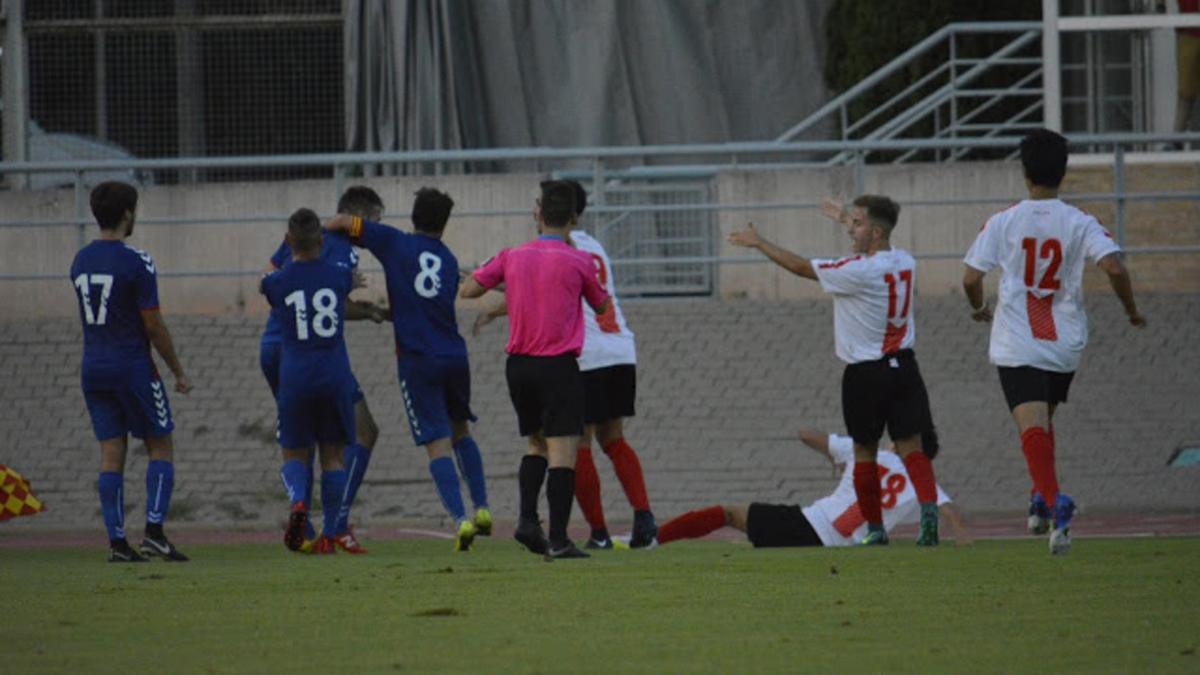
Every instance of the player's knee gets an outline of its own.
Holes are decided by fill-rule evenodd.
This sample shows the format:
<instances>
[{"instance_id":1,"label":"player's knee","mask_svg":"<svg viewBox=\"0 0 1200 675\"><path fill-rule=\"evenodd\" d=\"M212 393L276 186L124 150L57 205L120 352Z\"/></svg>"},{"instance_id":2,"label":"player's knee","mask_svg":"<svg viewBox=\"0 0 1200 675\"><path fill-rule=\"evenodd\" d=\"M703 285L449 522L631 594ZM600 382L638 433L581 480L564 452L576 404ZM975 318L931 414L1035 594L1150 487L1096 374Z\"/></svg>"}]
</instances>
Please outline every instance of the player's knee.
<instances>
[{"instance_id":1,"label":"player's knee","mask_svg":"<svg viewBox=\"0 0 1200 675\"><path fill-rule=\"evenodd\" d=\"M595 428L595 437L599 444L603 447L623 438L623 426L621 418L616 418L599 424Z\"/></svg>"},{"instance_id":2,"label":"player's knee","mask_svg":"<svg viewBox=\"0 0 1200 675\"><path fill-rule=\"evenodd\" d=\"M465 421L456 421L452 422L452 443L455 444L466 438L470 437L470 426L469 422L464 420Z\"/></svg>"},{"instance_id":3,"label":"player's knee","mask_svg":"<svg viewBox=\"0 0 1200 675\"><path fill-rule=\"evenodd\" d=\"M379 430L372 417L368 415L358 427L357 434L359 444L369 449L373 449L377 441L379 434Z\"/></svg>"}]
</instances>

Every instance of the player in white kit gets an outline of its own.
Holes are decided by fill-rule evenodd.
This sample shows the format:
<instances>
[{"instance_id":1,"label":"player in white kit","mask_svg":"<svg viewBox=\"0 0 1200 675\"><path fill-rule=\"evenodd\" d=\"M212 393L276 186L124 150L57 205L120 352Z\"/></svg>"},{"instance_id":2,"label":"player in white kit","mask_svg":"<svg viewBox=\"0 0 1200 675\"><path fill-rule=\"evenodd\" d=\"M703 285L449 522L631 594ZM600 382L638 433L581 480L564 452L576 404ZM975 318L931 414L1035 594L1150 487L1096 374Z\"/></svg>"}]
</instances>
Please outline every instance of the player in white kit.
<instances>
[{"instance_id":1,"label":"player in white kit","mask_svg":"<svg viewBox=\"0 0 1200 675\"><path fill-rule=\"evenodd\" d=\"M1129 274L1122 263L1119 246L1095 218L1057 199L1058 189L1067 169L1067 139L1044 128L1031 133L1021 142L1020 151L1029 197L988 219L967 254L963 284L975 321L993 321L988 358L998 369L1006 400L1021 435L1021 443L1035 491L1031 501L1030 531L1045 530L1044 522L1052 516L1054 521L1049 543L1051 554L1067 554L1071 545L1069 527L1075 507L1072 498L1059 492L1055 464L1055 440L1052 421L1057 404L1066 402L1070 384L1087 341L1088 328L1083 299L1082 280L1085 261L1095 262L1106 274L1132 325L1140 328L1146 324L1135 303ZM1002 271L996 308L993 313L984 296L984 274L998 266Z\"/></svg>"},{"instance_id":2,"label":"player in white kit","mask_svg":"<svg viewBox=\"0 0 1200 675\"><path fill-rule=\"evenodd\" d=\"M665 544L682 539L700 538L726 525L743 531L755 547L850 546L866 536L867 525L855 493L853 472L849 468L854 462L853 440L849 437L812 430L801 430L800 437L805 444L824 455L842 475L834 492L805 507L762 503L719 505L686 513L668 521L659 528L658 542ZM918 521L920 506L903 461L887 448L881 448L877 456L878 471L883 490L881 503L884 528L890 532L896 525ZM936 486L938 508L955 529L955 540L958 545L970 543L971 539L960 513L940 486ZM922 434L923 452L931 459L938 453L937 433L931 429Z\"/></svg>"},{"instance_id":3,"label":"player in white kit","mask_svg":"<svg viewBox=\"0 0 1200 675\"><path fill-rule=\"evenodd\" d=\"M918 546L938 545L937 493L933 467L921 449L921 432L932 425L928 397L913 351L915 340L913 293L916 262L909 253L891 247L890 235L897 222L899 206L886 196L864 195L854 200L847 227L856 255L836 260L812 260L783 249L759 236L752 224L729 235L730 244L758 249L772 261L799 276L819 281L824 291L833 295L836 354L846 364L842 384L842 402L845 425L855 445L854 483L858 502L868 525L863 544L884 544L888 542L880 501L879 468L876 459L878 444L885 427L906 467L921 506L921 525Z\"/></svg>"}]
</instances>

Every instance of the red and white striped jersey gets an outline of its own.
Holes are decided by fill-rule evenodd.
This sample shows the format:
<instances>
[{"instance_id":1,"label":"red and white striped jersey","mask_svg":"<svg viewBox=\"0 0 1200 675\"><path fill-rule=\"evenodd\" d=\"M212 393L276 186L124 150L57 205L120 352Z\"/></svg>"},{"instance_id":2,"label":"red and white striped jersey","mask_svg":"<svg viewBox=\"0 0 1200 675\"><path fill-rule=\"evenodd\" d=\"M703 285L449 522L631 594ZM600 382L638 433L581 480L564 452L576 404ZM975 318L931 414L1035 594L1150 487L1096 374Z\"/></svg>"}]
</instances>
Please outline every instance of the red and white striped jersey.
<instances>
[{"instance_id":1,"label":"red and white striped jersey","mask_svg":"<svg viewBox=\"0 0 1200 675\"><path fill-rule=\"evenodd\" d=\"M857 255L840 259L814 259L812 263L823 290L834 296L834 320L836 351L838 358L847 363L856 363L881 359L885 355L912 348L915 342L915 332L913 287L915 283L915 259L907 252L897 248L868 255Z\"/></svg>"},{"instance_id":2,"label":"red and white striped jersey","mask_svg":"<svg viewBox=\"0 0 1200 675\"><path fill-rule=\"evenodd\" d=\"M1003 270L991 332L989 359L994 365L1010 367L1029 366L1055 372L1073 372L1078 366L1088 335L1082 281L1085 260L1094 262L1121 249L1094 217L1057 199L1025 200L989 218L963 261L976 270L987 272L998 266Z\"/></svg>"}]
</instances>

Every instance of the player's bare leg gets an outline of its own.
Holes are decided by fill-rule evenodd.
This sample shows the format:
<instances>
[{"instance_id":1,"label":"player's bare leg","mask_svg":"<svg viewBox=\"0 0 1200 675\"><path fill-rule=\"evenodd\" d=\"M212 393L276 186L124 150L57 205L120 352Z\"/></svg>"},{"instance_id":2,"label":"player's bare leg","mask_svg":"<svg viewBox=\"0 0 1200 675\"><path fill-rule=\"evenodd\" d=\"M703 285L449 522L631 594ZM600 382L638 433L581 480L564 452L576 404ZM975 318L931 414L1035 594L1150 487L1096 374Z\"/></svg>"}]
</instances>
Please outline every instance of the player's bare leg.
<instances>
[{"instance_id":1,"label":"player's bare leg","mask_svg":"<svg viewBox=\"0 0 1200 675\"><path fill-rule=\"evenodd\" d=\"M920 433L908 437L894 440L894 447L902 459L920 504L920 533L917 540L918 546L935 546L939 543L937 493L936 481L932 465L927 455L923 451Z\"/></svg>"},{"instance_id":2,"label":"player's bare leg","mask_svg":"<svg viewBox=\"0 0 1200 675\"><path fill-rule=\"evenodd\" d=\"M864 444L855 441L854 446L855 461L854 472L854 485L859 507L868 525L868 532L861 543L865 545L887 545L888 537L883 525L879 472L877 461L878 443Z\"/></svg>"},{"instance_id":3,"label":"player's bare leg","mask_svg":"<svg viewBox=\"0 0 1200 675\"><path fill-rule=\"evenodd\" d=\"M622 418L618 417L600 423L596 428L596 439L614 464L614 468L629 501L634 510L634 524L630 544L630 548L652 548L656 542L657 528L650 507L645 485L644 474L637 454L624 438Z\"/></svg>"},{"instance_id":4,"label":"player's bare leg","mask_svg":"<svg viewBox=\"0 0 1200 675\"><path fill-rule=\"evenodd\" d=\"M1071 545L1069 530L1075 507L1073 500L1067 495L1059 493L1055 462L1055 451L1056 447L1052 424L1052 408L1047 402L1032 401L1019 404L1013 408L1012 415L1019 429L1023 451L1036 492L1042 496L1054 516L1054 523L1049 542L1051 553L1057 555L1069 552Z\"/></svg>"},{"instance_id":5,"label":"player's bare leg","mask_svg":"<svg viewBox=\"0 0 1200 675\"><path fill-rule=\"evenodd\" d=\"M532 552L538 554L547 554L549 547L546 535L541 526L538 511L538 498L547 473L549 452L546 440L539 431L527 437L528 446L527 453L522 458L519 470L519 491L520 515L514 538Z\"/></svg>"},{"instance_id":6,"label":"player's bare leg","mask_svg":"<svg viewBox=\"0 0 1200 675\"><path fill-rule=\"evenodd\" d=\"M585 558L589 556L578 549L568 537L567 532L572 504L574 500L576 457L580 436L555 436L545 438L548 457L547 498L550 512L549 543L548 557L555 559Z\"/></svg>"},{"instance_id":7,"label":"player's bare leg","mask_svg":"<svg viewBox=\"0 0 1200 675\"><path fill-rule=\"evenodd\" d=\"M493 522L488 504L486 484L481 456L471 436L470 424L469 420L452 420L451 424L454 453L461 473L467 482L475 513L472 521L477 535L490 536L492 532Z\"/></svg>"},{"instance_id":8,"label":"player's bare leg","mask_svg":"<svg viewBox=\"0 0 1200 675\"><path fill-rule=\"evenodd\" d=\"M143 554L157 556L169 561L179 562L189 560L167 538L163 530L163 526L169 510L169 505L174 485L173 450L173 439L171 433L163 436L144 438L150 460L147 470L146 483L147 494L146 521L144 537L140 547Z\"/></svg>"},{"instance_id":9,"label":"player's bare leg","mask_svg":"<svg viewBox=\"0 0 1200 675\"><path fill-rule=\"evenodd\" d=\"M123 476L127 452L127 436L123 435L100 441L101 456L98 489L104 522L108 534L110 546L109 562L146 562L146 558L130 547L125 537L124 524L124 503Z\"/></svg>"}]
</instances>

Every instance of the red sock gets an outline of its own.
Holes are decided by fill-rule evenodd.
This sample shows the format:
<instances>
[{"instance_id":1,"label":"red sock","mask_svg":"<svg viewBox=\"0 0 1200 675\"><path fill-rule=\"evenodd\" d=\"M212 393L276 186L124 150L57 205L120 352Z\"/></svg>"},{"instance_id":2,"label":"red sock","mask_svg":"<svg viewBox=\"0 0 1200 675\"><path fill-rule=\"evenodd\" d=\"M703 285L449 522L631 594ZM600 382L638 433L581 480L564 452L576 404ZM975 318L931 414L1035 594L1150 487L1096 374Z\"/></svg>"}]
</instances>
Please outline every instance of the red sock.
<instances>
[{"instance_id":1,"label":"red sock","mask_svg":"<svg viewBox=\"0 0 1200 675\"><path fill-rule=\"evenodd\" d=\"M602 506L600 480L592 456L590 447L580 446L577 451L577 456L575 468L575 497L586 520L593 531L607 529Z\"/></svg>"},{"instance_id":2,"label":"red sock","mask_svg":"<svg viewBox=\"0 0 1200 675\"><path fill-rule=\"evenodd\" d=\"M1047 505L1053 507L1059 490L1055 468L1055 445L1053 435L1042 427L1031 427L1021 434L1022 447L1027 463L1030 476L1033 481L1035 489L1042 495Z\"/></svg>"},{"instance_id":3,"label":"red sock","mask_svg":"<svg viewBox=\"0 0 1200 675\"><path fill-rule=\"evenodd\" d=\"M856 461L854 468L854 485L860 511L867 523L881 526L883 521L882 516L880 481L877 462L862 462Z\"/></svg>"},{"instance_id":4,"label":"red sock","mask_svg":"<svg viewBox=\"0 0 1200 675\"><path fill-rule=\"evenodd\" d=\"M937 493L936 482L932 465L928 457L924 452L915 451L902 458L920 504L937 503Z\"/></svg>"},{"instance_id":5,"label":"red sock","mask_svg":"<svg viewBox=\"0 0 1200 675\"><path fill-rule=\"evenodd\" d=\"M624 489L628 500L635 511L645 511L650 509L641 464L635 452L622 437L605 444L603 449L613 463L614 470Z\"/></svg>"},{"instance_id":6,"label":"red sock","mask_svg":"<svg viewBox=\"0 0 1200 675\"><path fill-rule=\"evenodd\" d=\"M681 539L700 538L725 526L725 511L720 505L704 509L685 513L659 526L657 537L659 543L663 544Z\"/></svg>"}]
</instances>

